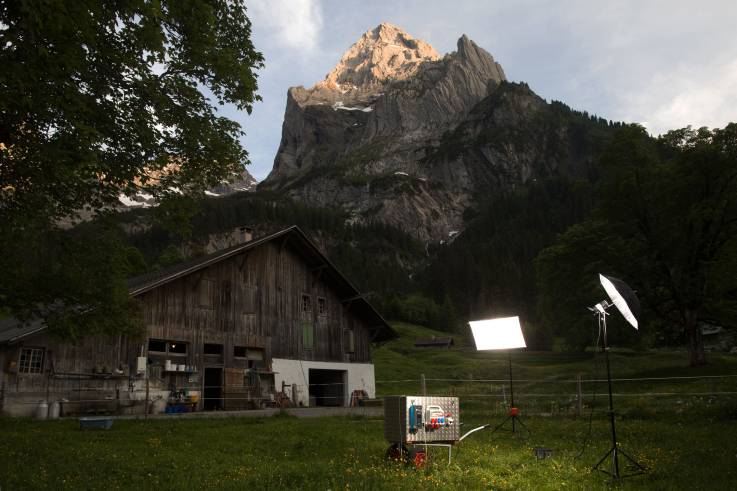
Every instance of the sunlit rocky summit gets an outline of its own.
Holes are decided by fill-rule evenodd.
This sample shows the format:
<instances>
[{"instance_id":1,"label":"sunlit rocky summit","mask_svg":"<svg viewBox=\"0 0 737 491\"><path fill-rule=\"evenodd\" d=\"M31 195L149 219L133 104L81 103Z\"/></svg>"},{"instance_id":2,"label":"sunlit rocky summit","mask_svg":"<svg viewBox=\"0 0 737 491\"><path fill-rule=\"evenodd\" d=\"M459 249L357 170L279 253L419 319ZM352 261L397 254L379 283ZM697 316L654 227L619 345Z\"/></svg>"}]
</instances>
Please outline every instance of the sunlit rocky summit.
<instances>
[{"instance_id":1,"label":"sunlit rocky summit","mask_svg":"<svg viewBox=\"0 0 737 491\"><path fill-rule=\"evenodd\" d=\"M319 82L311 89L302 91L294 90L307 98L300 98L302 104L309 103L313 104L336 99L353 102L370 100L381 94L387 85L400 80L405 80L417 74L423 63L440 59L438 53L428 44L411 36L395 26L385 23L363 34L360 39L345 52L338 63L328 74L324 80Z\"/></svg>"},{"instance_id":2,"label":"sunlit rocky summit","mask_svg":"<svg viewBox=\"0 0 737 491\"><path fill-rule=\"evenodd\" d=\"M567 128L556 128L544 137L521 142L514 135L534 133L538 111L550 112L549 105L523 84L509 84L502 68L491 55L463 34L457 41L457 50L442 57L427 43L386 22L364 33L342 56L336 66L312 88L296 87L289 88L281 141L272 170L260 188L281 191L313 205L342 207L354 221L382 220L397 226L424 240L441 240L463 229L463 213L482 196L569 165L563 157L547 151L541 145L568 138Z\"/></svg>"}]
</instances>

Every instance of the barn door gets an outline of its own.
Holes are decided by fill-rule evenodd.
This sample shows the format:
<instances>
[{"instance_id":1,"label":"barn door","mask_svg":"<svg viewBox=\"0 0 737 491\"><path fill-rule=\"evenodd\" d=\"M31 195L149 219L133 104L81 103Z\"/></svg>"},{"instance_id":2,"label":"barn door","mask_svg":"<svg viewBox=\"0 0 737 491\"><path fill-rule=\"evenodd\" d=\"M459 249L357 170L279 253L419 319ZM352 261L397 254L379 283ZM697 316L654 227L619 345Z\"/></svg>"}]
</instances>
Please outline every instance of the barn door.
<instances>
[{"instance_id":1,"label":"barn door","mask_svg":"<svg viewBox=\"0 0 737 491\"><path fill-rule=\"evenodd\" d=\"M248 386L247 388L243 368L224 368L224 401L226 410L232 410L247 409L248 403Z\"/></svg>"}]
</instances>

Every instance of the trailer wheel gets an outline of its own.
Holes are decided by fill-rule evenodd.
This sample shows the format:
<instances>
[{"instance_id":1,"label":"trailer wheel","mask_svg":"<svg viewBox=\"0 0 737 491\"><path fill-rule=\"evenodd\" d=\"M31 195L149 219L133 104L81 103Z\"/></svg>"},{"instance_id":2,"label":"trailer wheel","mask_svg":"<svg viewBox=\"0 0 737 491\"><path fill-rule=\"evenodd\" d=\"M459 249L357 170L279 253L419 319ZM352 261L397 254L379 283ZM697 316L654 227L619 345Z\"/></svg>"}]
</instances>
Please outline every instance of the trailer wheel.
<instances>
[{"instance_id":1,"label":"trailer wheel","mask_svg":"<svg viewBox=\"0 0 737 491\"><path fill-rule=\"evenodd\" d=\"M413 448L409 451L408 458L408 463L413 466L417 469L422 469L428 464L427 454L424 449L417 449Z\"/></svg>"},{"instance_id":2,"label":"trailer wheel","mask_svg":"<svg viewBox=\"0 0 737 491\"><path fill-rule=\"evenodd\" d=\"M397 461L401 461L405 459L408 454L407 447L402 444L394 443L389 446L386 452L386 458L392 460Z\"/></svg>"}]
</instances>

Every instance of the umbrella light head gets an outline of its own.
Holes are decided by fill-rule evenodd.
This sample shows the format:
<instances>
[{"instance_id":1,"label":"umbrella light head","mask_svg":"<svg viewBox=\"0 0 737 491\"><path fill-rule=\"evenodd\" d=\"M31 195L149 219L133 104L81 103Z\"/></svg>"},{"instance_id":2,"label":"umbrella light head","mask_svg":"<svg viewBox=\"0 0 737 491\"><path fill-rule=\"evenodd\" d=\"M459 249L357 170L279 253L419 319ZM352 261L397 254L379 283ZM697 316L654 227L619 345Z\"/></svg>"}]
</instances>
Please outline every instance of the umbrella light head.
<instances>
[{"instance_id":1,"label":"umbrella light head","mask_svg":"<svg viewBox=\"0 0 737 491\"><path fill-rule=\"evenodd\" d=\"M632 289L623 281L613 277L600 274L599 278L602 285L611 300L626 320L636 329L639 327L640 305L638 298Z\"/></svg>"},{"instance_id":2,"label":"umbrella light head","mask_svg":"<svg viewBox=\"0 0 737 491\"><path fill-rule=\"evenodd\" d=\"M476 350L498 350L518 348L525 348L526 345L518 316L510 317L490 319L469 322L476 346Z\"/></svg>"}]
</instances>

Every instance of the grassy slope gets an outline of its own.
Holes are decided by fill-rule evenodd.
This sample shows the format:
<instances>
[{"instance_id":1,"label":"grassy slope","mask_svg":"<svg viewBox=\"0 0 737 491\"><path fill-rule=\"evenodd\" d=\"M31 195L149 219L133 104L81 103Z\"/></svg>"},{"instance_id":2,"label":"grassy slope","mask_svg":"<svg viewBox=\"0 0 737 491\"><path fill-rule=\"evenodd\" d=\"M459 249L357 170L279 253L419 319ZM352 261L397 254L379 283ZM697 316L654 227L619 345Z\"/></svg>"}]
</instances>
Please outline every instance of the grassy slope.
<instances>
[{"instance_id":1,"label":"grassy slope","mask_svg":"<svg viewBox=\"0 0 737 491\"><path fill-rule=\"evenodd\" d=\"M475 434L455 447L451 466L439 451L432 465L420 471L383 459L385 448L381 419L349 418L325 418L298 420L290 417L189 420L116 421L112 430L105 432L79 432L75 421L0 420L0 488L5 489L352 489L610 489L604 478L589 469L608 448L608 424L604 413L594 412L590 445L579 460L575 458L588 429L587 418L528 416L529 437L521 442L503 432ZM636 410L637 404L625 403L618 427L624 447L650 468L649 474L624 481L622 489L734 489L737 478L737 405L733 397L719 396L715 398L690 399L693 404L649 412ZM414 337L432 335L429 330L401 324L396 327L403 337L380 348L375 357L378 380L416 379L423 372L429 378L506 377L506 358L499 354L481 354L460 347L446 352L416 350L412 345ZM591 355L515 353L515 375L546 380L567 378L576 373L591 371ZM688 374L685 353L618 353L613 357L616 376ZM464 428L502 419L489 413L489 400L463 411ZM714 356L715 364L706 371L737 373L735 359ZM428 387L432 393L462 393L466 385L435 382ZM537 445L553 448L554 458L536 461L531 450ZM520 385L521 392L550 390L549 382ZM407 383L399 390L417 394L417 383ZM520 397L520 406L526 409L530 398ZM470 388L477 391L488 382ZM461 394L461 401L471 398Z\"/></svg>"}]
</instances>

